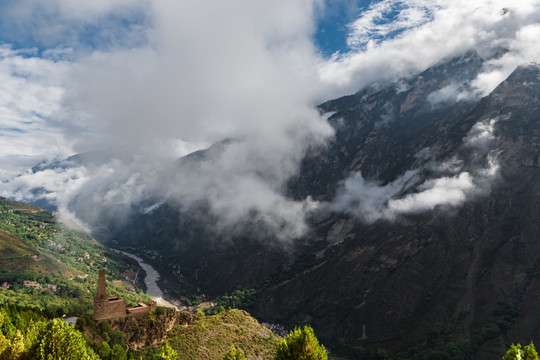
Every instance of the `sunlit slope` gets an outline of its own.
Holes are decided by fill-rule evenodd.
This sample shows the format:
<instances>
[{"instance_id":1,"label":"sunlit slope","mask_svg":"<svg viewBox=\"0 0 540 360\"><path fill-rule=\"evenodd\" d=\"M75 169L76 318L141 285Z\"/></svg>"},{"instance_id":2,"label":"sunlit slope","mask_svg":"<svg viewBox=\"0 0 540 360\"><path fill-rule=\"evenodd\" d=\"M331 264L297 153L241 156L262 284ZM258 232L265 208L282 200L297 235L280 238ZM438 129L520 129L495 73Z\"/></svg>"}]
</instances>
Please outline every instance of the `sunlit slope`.
<instances>
[{"instance_id":1,"label":"sunlit slope","mask_svg":"<svg viewBox=\"0 0 540 360\"><path fill-rule=\"evenodd\" d=\"M109 279L117 279L109 285L109 291L122 296L132 303L145 299L142 293L141 283L134 285L131 281L139 269L135 261L120 255L102 246L90 236L81 230L74 230L57 221L52 214L35 207L2 198L0 198L0 303L13 303L44 308L52 308L64 311L80 313L90 309L95 289L99 269L106 268ZM139 281L144 277L138 276Z\"/></svg>"}]
</instances>

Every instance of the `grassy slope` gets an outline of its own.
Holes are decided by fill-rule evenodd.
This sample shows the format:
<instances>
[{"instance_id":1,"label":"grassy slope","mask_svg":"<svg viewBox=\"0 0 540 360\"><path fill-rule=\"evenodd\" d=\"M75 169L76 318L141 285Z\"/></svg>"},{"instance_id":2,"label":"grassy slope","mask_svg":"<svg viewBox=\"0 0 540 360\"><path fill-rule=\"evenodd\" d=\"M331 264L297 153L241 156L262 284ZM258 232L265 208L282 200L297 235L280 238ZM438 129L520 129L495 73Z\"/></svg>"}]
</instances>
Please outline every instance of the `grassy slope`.
<instances>
[{"instance_id":1,"label":"grassy slope","mask_svg":"<svg viewBox=\"0 0 540 360\"><path fill-rule=\"evenodd\" d=\"M104 247L83 231L74 230L60 223L50 214L36 207L0 198L0 303L15 303L26 306L35 306L43 308L57 308L67 312L81 313L90 310L96 286L99 268L107 268L107 279L123 280L108 283L108 293L123 296L131 305L148 298L141 293L143 275L138 277L139 294L126 290L131 285L127 279L133 279L139 267L134 260L120 255ZM38 282L45 288L49 285L56 285L56 290L27 288L23 284L24 280ZM4 282L10 284L8 289L1 287Z\"/></svg>"},{"instance_id":2,"label":"grassy slope","mask_svg":"<svg viewBox=\"0 0 540 360\"><path fill-rule=\"evenodd\" d=\"M127 348L131 353L136 352L135 358L152 359L155 353L159 351L166 340L182 360L221 360L232 345L242 350L249 359L272 360L275 354L275 346L278 338L269 330L259 323L245 311L233 309L211 316L198 316L188 312L159 307L155 312L122 319L106 320L97 324L87 314L77 322L77 327L90 341L93 348L97 350L105 339L111 347L117 344Z\"/></svg>"},{"instance_id":3,"label":"grassy slope","mask_svg":"<svg viewBox=\"0 0 540 360\"><path fill-rule=\"evenodd\" d=\"M179 323L167 334L167 339L173 349L177 351L180 357L187 360L206 359L210 360L217 359L221 360L232 345L242 350L249 359L273 359L275 352L276 336L245 311L233 309L215 315L198 318L190 325ZM148 347L143 349L143 353L150 354L154 351L156 347Z\"/></svg>"}]
</instances>

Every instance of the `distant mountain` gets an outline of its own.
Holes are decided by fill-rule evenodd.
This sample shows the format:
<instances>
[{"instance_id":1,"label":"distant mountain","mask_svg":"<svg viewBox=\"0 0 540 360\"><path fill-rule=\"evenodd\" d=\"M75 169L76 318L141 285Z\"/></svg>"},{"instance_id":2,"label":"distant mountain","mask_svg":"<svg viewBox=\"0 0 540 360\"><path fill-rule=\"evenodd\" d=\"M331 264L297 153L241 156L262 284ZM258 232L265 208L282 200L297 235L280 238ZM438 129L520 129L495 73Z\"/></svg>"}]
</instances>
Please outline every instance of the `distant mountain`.
<instances>
[{"instance_id":1,"label":"distant mountain","mask_svg":"<svg viewBox=\"0 0 540 360\"><path fill-rule=\"evenodd\" d=\"M485 68L485 61L473 50L460 56L444 60L416 76L388 84L374 84L352 95L322 103L319 107L335 130L335 136L328 144L310 150L297 176L291 179L286 190L289 198L301 200L311 197L318 204L308 217L310 228L305 236L284 245L253 216L229 232L218 232L213 225L218 221L204 200L184 205L171 198L149 195L124 223L108 221L103 214L94 236L108 244L139 251L160 270L165 287L188 300L228 293L239 287L254 289L258 296L246 306L261 319L293 325L311 323L326 345L351 358L365 358L370 350L386 349L391 356L407 358L427 349L438 349L452 358L494 359L502 357L508 342L539 342L540 321L536 300L540 295L540 244L538 240L540 192L540 68L536 65L520 66L490 94L481 96L473 81ZM177 169L195 169L202 164L211 166L213 156L232 143L227 141L183 158L171 166L163 181L173 181Z\"/></svg>"}]
</instances>

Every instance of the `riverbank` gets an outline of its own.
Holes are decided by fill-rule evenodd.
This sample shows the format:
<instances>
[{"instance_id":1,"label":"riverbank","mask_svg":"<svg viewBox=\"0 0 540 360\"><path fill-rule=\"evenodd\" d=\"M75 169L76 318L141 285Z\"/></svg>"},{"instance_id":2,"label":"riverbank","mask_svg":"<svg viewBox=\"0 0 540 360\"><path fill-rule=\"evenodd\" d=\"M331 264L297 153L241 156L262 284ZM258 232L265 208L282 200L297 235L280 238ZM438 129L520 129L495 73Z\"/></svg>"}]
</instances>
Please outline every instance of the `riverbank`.
<instances>
[{"instance_id":1,"label":"riverbank","mask_svg":"<svg viewBox=\"0 0 540 360\"><path fill-rule=\"evenodd\" d=\"M157 283L160 277L159 273L149 264L140 257L136 255L118 250L114 250L125 255L137 261L140 267L146 272L146 276L144 280L146 287L147 287L146 294L156 302L158 306L161 306L173 308L177 310L180 310L178 306L165 299L163 292Z\"/></svg>"}]
</instances>

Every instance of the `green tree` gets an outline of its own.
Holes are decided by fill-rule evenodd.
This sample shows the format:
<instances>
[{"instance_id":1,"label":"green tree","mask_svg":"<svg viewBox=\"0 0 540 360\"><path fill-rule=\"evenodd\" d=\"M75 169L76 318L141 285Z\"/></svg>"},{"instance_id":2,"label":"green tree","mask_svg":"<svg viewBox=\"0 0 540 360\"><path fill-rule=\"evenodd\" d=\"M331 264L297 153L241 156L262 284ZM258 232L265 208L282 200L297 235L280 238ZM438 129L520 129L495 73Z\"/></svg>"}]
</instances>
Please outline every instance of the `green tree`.
<instances>
[{"instance_id":1,"label":"green tree","mask_svg":"<svg viewBox=\"0 0 540 360\"><path fill-rule=\"evenodd\" d=\"M24 338L22 334L18 328L15 333L15 335L11 341L11 345L9 349L7 351L7 358L12 359L17 359L23 354L24 350Z\"/></svg>"},{"instance_id":2,"label":"green tree","mask_svg":"<svg viewBox=\"0 0 540 360\"><path fill-rule=\"evenodd\" d=\"M11 345L9 340L0 332L0 359L4 358L3 354L10 346Z\"/></svg>"},{"instance_id":3,"label":"green tree","mask_svg":"<svg viewBox=\"0 0 540 360\"><path fill-rule=\"evenodd\" d=\"M516 345L512 344L507 352L501 360L540 360L540 359L532 341L530 345L526 345L523 349L519 343Z\"/></svg>"},{"instance_id":4,"label":"green tree","mask_svg":"<svg viewBox=\"0 0 540 360\"><path fill-rule=\"evenodd\" d=\"M530 344L524 347L524 354L523 359L526 360L539 360L539 356L537 352L533 343L531 342Z\"/></svg>"},{"instance_id":5,"label":"green tree","mask_svg":"<svg viewBox=\"0 0 540 360\"><path fill-rule=\"evenodd\" d=\"M77 360L81 359L96 360L100 359L87 344L82 334L74 329L72 326L59 319L54 319L49 321L45 329L45 333L41 339L38 347L36 356L31 358L42 360L58 359L67 360Z\"/></svg>"},{"instance_id":6,"label":"green tree","mask_svg":"<svg viewBox=\"0 0 540 360\"><path fill-rule=\"evenodd\" d=\"M118 344L114 344L112 348L110 358L112 360L127 360L127 353L123 346L122 346Z\"/></svg>"},{"instance_id":7,"label":"green tree","mask_svg":"<svg viewBox=\"0 0 540 360\"><path fill-rule=\"evenodd\" d=\"M323 345L321 345L315 335L313 330L310 326L306 325L302 329L296 328L284 338L279 340L277 344L275 360L327 360L328 358L326 351Z\"/></svg>"},{"instance_id":8,"label":"green tree","mask_svg":"<svg viewBox=\"0 0 540 360\"><path fill-rule=\"evenodd\" d=\"M228 351L225 355L223 360L247 360L247 359L242 351L234 346L232 344Z\"/></svg>"},{"instance_id":9,"label":"green tree","mask_svg":"<svg viewBox=\"0 0 540 360\"><path fill-rule=\"evenodd\" d=\"M168 341L166 341L162 346L159 352L155 354L152 358L152 360L176 360L178 359L178 355L176 351L171 347Z\"/></svg>"},{"instance_id":10,"label":"green tree","mask_svg":"<svg viewBox=\"0 0 540 360\"><path fill-rule=\"evenodd\" d=\"M98 350L98 355L100 356L102 360L106 360L109 359L111 353L111 349L109 345L106 341L103 341L99 346L97 352Z\"/></svg>"}]
</instances>

